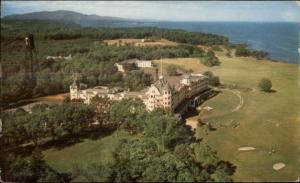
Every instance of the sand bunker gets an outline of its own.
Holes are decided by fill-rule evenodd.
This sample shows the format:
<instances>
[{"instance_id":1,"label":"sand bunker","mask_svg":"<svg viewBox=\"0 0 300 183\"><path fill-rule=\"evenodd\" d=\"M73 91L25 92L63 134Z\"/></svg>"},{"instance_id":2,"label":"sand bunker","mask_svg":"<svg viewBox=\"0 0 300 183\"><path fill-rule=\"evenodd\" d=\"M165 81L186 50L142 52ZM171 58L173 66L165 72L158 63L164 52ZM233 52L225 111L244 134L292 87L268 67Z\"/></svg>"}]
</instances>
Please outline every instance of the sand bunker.
<instances>
[{"instance_id":1,"label":"sand bunker","mask_svg":"<svg viewBox=\"0 0 300 183\"><path fill-rule=\"evenodd\" d=\"M252 151L256 149L257 148L251 147L240 147L239 149L238 147L238 151Z\"/></svg>"},{"instance_id":2,"label":"sand bunker","mask_svg":"<svg viewBox=\"0 0 300 183\"><path fill-rule=\"evenodd\" d=\"M277 163L273 165L273 169L277 171L285 167L285 164L281 162Z\"/></svg>"},{"instance_id":3,"label":"sand bunker","mask_svg":"<svg viewBox=\"0 0 300 183\"><path fill-rule=\"evenodd\" d=\"M197 127L198 121L194 120L188 120L187 119L186 124L192 127L192 129L196 129Z\"/></svg>"}]
</instances>

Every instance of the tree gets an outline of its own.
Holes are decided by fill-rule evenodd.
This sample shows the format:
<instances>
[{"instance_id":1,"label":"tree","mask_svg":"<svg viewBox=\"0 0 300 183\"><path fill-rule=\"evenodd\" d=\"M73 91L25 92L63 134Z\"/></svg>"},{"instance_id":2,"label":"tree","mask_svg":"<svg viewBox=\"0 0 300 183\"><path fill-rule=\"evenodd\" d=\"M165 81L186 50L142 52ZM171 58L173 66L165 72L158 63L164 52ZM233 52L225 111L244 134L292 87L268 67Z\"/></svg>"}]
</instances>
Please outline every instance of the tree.
<instances>
[{"instance_id":1,"label":"tree","mask_svg":"<svg viewBox=\"0 0 300 183\"><path fill-rule=\"evenodd\" d=\"M272 87L272 83L271 80L266 78L262 78L259 83L258 85L261 90L266 92L270 92Z\"/></svg>"},{"instance_id":2,"label":"tree","mask_svg":"<svg viewBox=\"0 0 300 183\"><path fill-rule=\"evenodd\" d=\"M220 61L219 60L215 55L213 51L208 51L206 55L207 56L205 56L201 59L201 63L209 67L215 66L219 66L220 65Z\"/></svg>"},{"instance_id":3,"label":"tree","mask_svg":"<svg viewBox=\"0 0 300 183\"><path fill-rule=\"evenodd\" d=\"M155 158L154 157L145 169L143 173L143 176L142 181L145 182L172 182L177 181L177 177L178 171L176 167L176 163L173 161L165 161L158 157Z\"/></svg>"},{"instance_id":4,"label":"tree","mask_svg":"<svg viewBox=\"0 0 300 183\"><path fill-rule=\"evenodd\" d=\"M45 167L44 164L43 157L39 149L36 148L32 153L32 155L30 157L26 158L17 157L13 162L10 170L13 176L13 177L16 181L25 182L35 182L41 177Z\"/></svg>"},{"instance_id":5,"label":"tree","mask_svg":"<svg viewBox=\"0 0 300 183\"><path fill-rule=\"evenodd\" d=\"M3 137L5 142L11 145L13 144L20 143L24 142L29 140L25 129L25 125L29 119L28 116L29 115L25 112L16 112L11 115L12 116L7 116L4 118L3 119Z\"/></svg>"},{"instance_id":6,"label":"tree","mask_svg":"<svg viewBox=\"0 0 300 183\"><path fill-rule=\"evenodd\" d=\"M36 146L38 145L39 141L41 138L46 136L47 132L47 120L48 122L47 115L44 113L46 112L37 111L28 116L28 120L25 125L25 127L26 133L29 139L31 139Z\"/></svg>"},{"instance_id":7,"label":"tree","mask_svg":"<svg viewBox=\"0 0 300 183\"><path fill-rule=\"evenodd\" d=\"M64 177L63 177L48 166L44 160L41 152L37 147L32 153L32 155L28 157L22 158L19 156L13 161L10 167L10 172L14 181L21 182L29 182L27 183L36 182L65 182Z\"/></svg>"},{"instance_id":8,"label":"tree","mask_svg":"<svg viewBox=\"0 0 300 183\"><path fill-rule=\"evenodd\" d=\"M138 91L150 85L152 81L152 79L151 75L147 74L142 71L131 71L133 72L128 72L124 78L124 87L127 89L134 91Z\"/></svg>"},{"instance_id":9,"label":"tree","mask_svg":"<svg viewBox=\"0 0 300 183\"><path fill-rule=\"evenodd\" d=\"M204 166L216 166L219 161L219 160L215 151L212 150L209 146L201 144L195 144L194 147L194 151L196 160L200 162Z\"/></svg>"},{"instance_id":10,"label":"tree","mask_svg":"<svg viewBox=\"0 0 300 183\"><path fill-rule=\"evenodd\" d=\"M171 149L174 147L178 144L186 142L191 142L195 139L193 137L193 132L190 130L188 126L187 126L176 118L175 117L170 111L164 111L160 109L161 110L156 110L152 111L144 121L145 126L144 129L145 136L150 137L156 138L159 144L161 145L162 149Z\"/></svg>"},{"instance_id":11,"label":"tree","mask_svg":"<svg viewBox=\"0 0 300 183\"><path fill-rule=\"evenodd\" d=\"M112 106L114 102L107 97L100 97L96 95L96 96L91 99L91 105L95 106L96 112L96 120L100 123L100 127L101 126L105 124L108 124L110 121L110 111Z\"/></svg>"},{"instance_id":12,"label":"tree","mask_svg":"<svg viewBox=\"0 0 300 183\"><path fill-rule=\"evenodd\" d=\"M64 105L61 107L65 107L64 112L65 117L64 120L63 125L63 129L67 131L70 134L77 135L87 128L93 121L95 113L93 106L85 105L84 104L76 105L70 104L72 105Z\"/></svg>"},{"instance_id":13,"label":"tree","mask_svg":"<svg viewBox=\"0 0 300 183\"><path fill-rule=\"evenodd\" d=\"M245 45L237 45L235 52L235 54L237 57L241 57L242 56L247 57L251 55L251 51L248 49L247 49Z\"/></svg>"},{"instance_id":14,"label":"tree","mask_svg":"<svg viewBox=\"0 0 300 183\"><path fill-rule=\"evenodd\" d=\"M18 156L11 165L10 171L13 176L13 178L15 181L32 182L37 180L33 178L35 177L34 176L30 169L29 170L28 162L27 160Z\"/></svg>"},{"instance_id":15,"label":"tree","mask_svg":"<svg viewBox=\"0 0 300 183\"><path fill-rule=\"evenodd\" d=\"M150 166L151 163L157 154L158 150L156 143L149 139L141 138L142 139L128 140L122 140L118 146L115 155L116 163L113 167L115 174L116 181L120 180L127 181L136 181L141 180L145 173L145 169Z\"/></svg>"},{"instance_id":16,"label":"tree","mask_svg":"<svg viewBox=\"0 0 300 183\"><path fill-rule=\"evenodd\" d=\"M47 131L49 135L50 136L51 136L53 140L58 138L59 137L64 133L63 124L64 124L66 120L65 117L65 113L63 105L59 105L61 106L56 106L52 109L48 111L47 112L48 123L47 124Z\"/></svg>"},{"instance_id":17,"label":"tree","mask_svg":"<svg viewBox=\"0 0 300 183\"><path fill-rule=\"evenodd\" d=\"M268 56L268 53L264 51L250 50L245 46L247 45L236 45L235 55L238 57L244 56L245 57L252 56L259 60L260 60Z\"/></svg>"},{"instance_id":18,"label":"tree","mask_svg":"<svg viewBox=\"0 0 300 183\"><path fill-rule=\"evenodd\" d=\"M113 122L115 126L120 127L121 127L132 132L139 131L143 128L143 122L139 119L143 119L145 114L147 113L144 105L142 101L133 99L125 98L120 101L113 104L110 111L110 118L111 122Z\"/></svg>"}]
</instances>

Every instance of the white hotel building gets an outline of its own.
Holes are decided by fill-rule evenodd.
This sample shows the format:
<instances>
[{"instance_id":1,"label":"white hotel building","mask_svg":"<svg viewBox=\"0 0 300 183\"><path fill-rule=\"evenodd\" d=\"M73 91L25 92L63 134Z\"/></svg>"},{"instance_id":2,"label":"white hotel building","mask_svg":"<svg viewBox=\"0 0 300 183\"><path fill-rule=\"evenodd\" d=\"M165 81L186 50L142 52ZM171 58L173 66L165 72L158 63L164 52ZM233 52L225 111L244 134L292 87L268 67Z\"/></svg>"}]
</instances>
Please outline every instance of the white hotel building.
<instances>
[{"instance_id":1,"label":"white hotel building","mask_svg":"<svg viewBox=\"0 0 300 183\"><path fill-rule=\"evenodd\" d=\"M92 98L97 95L100 97L107 97L112 100L120 100L124 98L138 98L142 100L148 110L152 110L156 108L168 108L174 111L183 103L190 100L194 98L192 97L198 96L205 92L209 89L208 84L208 78L201 74L188 74L183 76L183 77L174 87L170 87L169 83L161 76L158 80L149 87L139 92L130 92L124 91L118 88L111 88L100 86L93 88L87 89L83 89L74 82L70 87L70 96L71 100L81 99L84 103L89 104L91 99Z\"/></svg>"}]
</instances>

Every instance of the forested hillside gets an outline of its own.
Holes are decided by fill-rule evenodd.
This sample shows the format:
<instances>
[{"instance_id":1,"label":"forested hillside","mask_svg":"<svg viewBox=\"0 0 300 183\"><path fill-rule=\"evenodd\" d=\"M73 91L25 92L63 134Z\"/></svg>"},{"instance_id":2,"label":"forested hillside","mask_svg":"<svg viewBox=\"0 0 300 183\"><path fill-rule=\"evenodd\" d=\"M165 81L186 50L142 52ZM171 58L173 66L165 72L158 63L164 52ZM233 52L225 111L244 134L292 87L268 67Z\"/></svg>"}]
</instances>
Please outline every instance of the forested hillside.
<instances>
[{"instance_id":1,"label":"forested hillside","mask_svg":"<svg viewBox=\"0 0 300 183\"><path fill-rule=\"evenodd\" d=\"M84 28L72 23L66 24L54 21L28 20L19 21L15 20L1 20L1 60L4 78L2 85L2 93L1 104L6 104L30 97L52 94L63 92L67 92L74 73L80 73L82 81L89 84L89 86L100 85L115 85L122 86L124 82L123 78L116 70L113 63L128 59L135 58L151 60L150 59L185 57L200 57L204 51L193 46L198 44L207 45L211 45L228 44L228 39L217 35L187 32L182 30L172 30L153 28L148 27L142 28ZM100 40L114 39L118 38L147 38L158 39L163 38L183 44L175 47L173 46L136 47L132 45L127 45L121 46L100 44ZM34 71L34 80L32 81L29 74L30 68L30 57L29 52L25 49L24 38L29 32L34 34L36 48L33 55L34 59L33 67ZM66 60L60 59L56 60L50 59L46 59L47 56L66 56L70 54L73 56L72 60ZM136 77L137 83L141 83L140 78L138 73Z\"/></svg>"},{"instance_id":2,"label":"forested hillside","mask_svg":"<svg viewBox=\"0 0 300 183\"><path fill-rule=\"evenodd\" d=\"M86 83L90 86L101 85L114 85L128 87L123 83L128 83L116 69L114 63L128 59L136 58L148 60L164 58L195 57L199 57L204 56L204 51L196 45L210 46L214 49L214 45L225 45L228 49L235 48L239 48L236 56L254 56L258 58L264 58L267 54L263 52L251 51L244 45L236 45L229 43L228 38L221 36L210 34L191 32L180 30L161 29L152 27L128 28L92 28L82 27L73 23L63 23L55 21L35 20L1 20L1 55L2 73L3 77L0 103L4 106L23 99L52 94L67 92L73 79L72 76L76 73L80 75L81 81ZM103 40L116 39L120 38L151 39L165 39L179 43L178 46L164 46L138 47L131 44L119 45L110 45L102 43ZM33 63L34 79L30 74L30 54L25 48L24 38L29 33L33 33L36 47L33 53ZM133 73L130 78L134 80L137 86L131 86L128 88L140 88L145 81L140 78L145 73ZM71 54L72 60L56 59L45 59L49 56L67 56Z\"/></svg>"}]
</instances>

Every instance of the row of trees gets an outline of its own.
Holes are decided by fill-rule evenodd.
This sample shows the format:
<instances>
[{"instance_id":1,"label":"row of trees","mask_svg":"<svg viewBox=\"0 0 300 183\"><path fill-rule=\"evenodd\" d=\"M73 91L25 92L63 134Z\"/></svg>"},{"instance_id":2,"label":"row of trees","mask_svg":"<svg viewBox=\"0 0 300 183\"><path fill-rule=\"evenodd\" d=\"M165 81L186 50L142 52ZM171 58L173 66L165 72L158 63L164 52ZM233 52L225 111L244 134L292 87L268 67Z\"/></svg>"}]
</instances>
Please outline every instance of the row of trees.
<instances>
[{"instance_id":1,"label":"row of trees","mask_svg":"<svg viewBox=\"0 0 300 183\"><path fill-rule=\"evenodd\" d=\"M4 142L8 145L15 145L24 143L29 142L33 142L37 147L42 139L49 138L54 139L52 140L58 139L64 135L70 135L75 136L79 134L84 130L88 128L93 121L95 113L95 109L91 106L87 106L82 104L66 104L54 106L50 106L46 105L38 105L33 108L31 114L19 108L17 111L6 114L3 118L3 136Z\"/></svg>"},{"instance_id":2,"label":"row of trees","mask_svg":"<svg viewBox=\"0 0 300 183\"><path fill-rule=\"evenodd\" d=\"M246 47L246 45L236 45L235 48L235 56L240 57L247 57L251 56L254 57L259 60L266 58L268 55L268 53L264 51L251 50Z\"/></svg>"}]
</instances>

